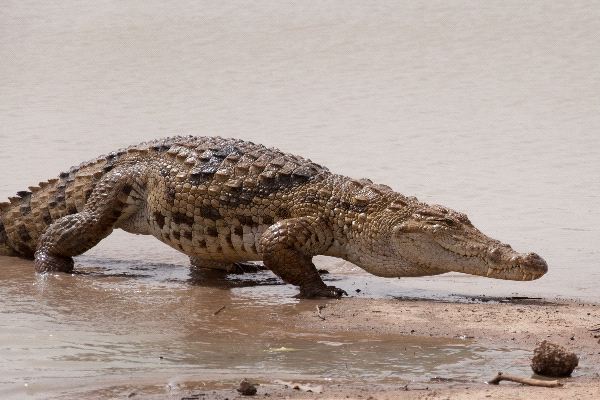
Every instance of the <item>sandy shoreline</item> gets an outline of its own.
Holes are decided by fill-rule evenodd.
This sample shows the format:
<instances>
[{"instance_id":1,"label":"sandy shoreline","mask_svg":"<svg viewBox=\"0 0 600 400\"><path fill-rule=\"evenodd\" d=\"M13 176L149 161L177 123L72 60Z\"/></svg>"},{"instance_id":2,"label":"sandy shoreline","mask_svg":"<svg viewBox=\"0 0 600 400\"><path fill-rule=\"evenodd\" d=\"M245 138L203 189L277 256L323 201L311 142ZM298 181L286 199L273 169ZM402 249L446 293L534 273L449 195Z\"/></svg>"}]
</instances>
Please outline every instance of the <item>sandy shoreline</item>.
<instances>
[{"instance_id":1,"label":"sandy shoreline","mask_svg":"<svg viewBox=\"0 0 600 400\"><path fill-rule=\"evenodd\" d=\"M600 323L600 306L595 304L585 304L573 302L518 301L510 303L496 303L492 302L468 304L422 300L409 301L349 299L330 303L321 313L325 320L306 313L299 314L297 323L308 325L314 329L373 331L448 338L467 337L487 346L500 345L510 340L516 347L534 349L537 343L545 339L564 346L580 355L579 370L575 370L574 377L564 380L564 387L555 389L535 388L504 382L497 386L486 385L484 382L493 376L481 376L481 382L451 382L413 385L417 390L399 391L398 387L365 389L358 385L352 394L347 386L342 391L332 390L331 397L357 396L369 392L367 396L384 399L389 398L429 399L458 398L474 399L487 397L512 399L573 398L596 398L600 392L600 332L589 330Z\"/></svg>"},{"instance_id":2,"label":"sandy shoreline","mask_svg":"<svg viewBox=\"0 0 600 400\"><path fill-rule=\"evenodd\" d=\"M442 376L428 381L403 384L393 383L349 382L298 382L286 385L280 380L258 380L258 392L255 398L384 399L474 399L490 398L497 399L596 399L600 390L600 332L591 330L600 323L600 305L571 302L556 303L540 300L522 300L509 303L487 302L463 303L422 300L366 299L346 298L338 301L314 300L305 302L303 310L289 318L290 329L307 330L318 332L354 334L367 333L377 335L398 334L447 339L465 338L490 347L505 345L509 341L517 348L533 349L540 341L545 339L564 346L578 354L581 362L571 378L561 379L565 386L558 388L545 388L524 386L504 381L498 386L484 384L493 375L470 381L446 379ZM215 381L211 383L206 381L201 384L189 382L171 394L125 388L116 391L129 398L160 399L216 399L249 398L237 394L234 382ZM318 314L317 306L326 305ZM505 374L514 372L506 369Z\"/></svg>"}]
</instances>

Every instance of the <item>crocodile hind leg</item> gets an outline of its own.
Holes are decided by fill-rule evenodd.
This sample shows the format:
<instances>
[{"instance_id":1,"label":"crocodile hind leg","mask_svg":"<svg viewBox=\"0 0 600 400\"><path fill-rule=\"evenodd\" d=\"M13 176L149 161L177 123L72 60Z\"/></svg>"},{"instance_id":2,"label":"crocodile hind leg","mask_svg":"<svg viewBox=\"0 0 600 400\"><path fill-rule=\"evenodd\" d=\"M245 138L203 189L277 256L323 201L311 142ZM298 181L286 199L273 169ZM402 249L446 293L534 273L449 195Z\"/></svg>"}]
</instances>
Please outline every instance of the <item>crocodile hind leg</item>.
<instances>
[{"instance_id":1,"label":"crocodile hind leg","mask_svg":"<svg viewBox=\"0 0 600 400\"><path fill-rule=\"evenodd\" d=\"M130 173L124 173L118 170L113 170L98 182L83 209L79 212L65 216L52 223L42 235L38 242L34 263L36 271L41 272L54 271L69 272L73 270L73 257L81 254L93 247L111 233L115 224L123 214L126 208L130 210L131 206L128 202L133 186L134 176Z\"/></svg>"},{"instance_id":2,"label":"crocodile hind leg","mask_svg":"<svg viewBox=\"0 0 600 400\"><path fill-rule=\"evenodd\" d=\"M223 262L203 259L199 257L191 256L190 258L190 262L193 268L202 268L216 270L220 270L228 273L239 274L256 272L267 269L262 265L250 262Z\"/></svg>"},{"instance_id":3,"label":"crocodile hind leg","mask_svg":"<svg viewBox=\"0 0 600 400\"><path fill-rule=\"evenodd\" d=\"M263 234L260 240L259 251L262 255L265 266L287 282L299 286L300 290L299 297L309 298L318 297L330 297L339 298L347 292L333 286L326 286L312 261L314 255L322 254L329 246L332 240L330 231L316 218L310 217L304 217L280 221L268 228Z\"/></svg>"}]
</instances>

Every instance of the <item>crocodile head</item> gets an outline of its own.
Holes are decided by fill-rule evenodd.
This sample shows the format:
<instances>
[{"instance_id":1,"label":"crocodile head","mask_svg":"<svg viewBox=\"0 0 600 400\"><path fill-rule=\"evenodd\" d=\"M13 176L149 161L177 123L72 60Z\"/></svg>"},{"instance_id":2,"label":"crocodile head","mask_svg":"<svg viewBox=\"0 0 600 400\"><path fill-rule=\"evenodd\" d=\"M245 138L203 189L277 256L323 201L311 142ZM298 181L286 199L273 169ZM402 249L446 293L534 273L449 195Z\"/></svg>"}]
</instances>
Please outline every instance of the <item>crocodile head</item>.
<instances>
[{"instance_id":1,"label":"crocodile head","mask_svg":"<svg viewBox=\"0 0 600 400\"><path fill-rule=\"evenodd\" d=\"M547 263L536 253L520 253L512 249L510 245L502 243L485 235L472 225L466 215L437 205L431 206L419 202L419 206L411 210L409 215L394 223L390 240L391 253L409 268L400 267L403 273L417 275L423 270L423 275L429 275L450 272L459 272L499 279L524 281L538 279L547 272Z\"/></svg>"}]
</instances>

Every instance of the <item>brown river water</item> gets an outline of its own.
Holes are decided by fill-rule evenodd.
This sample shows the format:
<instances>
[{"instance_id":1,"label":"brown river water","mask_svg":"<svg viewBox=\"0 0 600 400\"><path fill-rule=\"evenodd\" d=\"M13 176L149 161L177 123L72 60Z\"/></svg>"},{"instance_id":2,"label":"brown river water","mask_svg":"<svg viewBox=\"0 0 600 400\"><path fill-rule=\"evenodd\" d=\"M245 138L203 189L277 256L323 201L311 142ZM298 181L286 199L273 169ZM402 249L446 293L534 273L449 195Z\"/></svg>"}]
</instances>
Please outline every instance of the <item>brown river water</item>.
<instances>
[{"instance_id":1,"label":"brown river water","mask_svg":"<svg viewBox=\"0 0 600 400\"><path fill-rule=\"evenodd\" d=\"M0 4L0 199L83 161L139 141L180 133L244 138L306 156L338 173L388 184L398 191L466 212L479 229L523 251L536 251L549 261L549 274L535 282L507 282L456 274L433 277L397 279L376 278L341 260L319 257L319 266L329 269L336 285L364 297L404 296L461 300L466 296L533 296L600 302L600 67L600 9L594 2L494 1L484 2L333 1L313 2L273 1L260 2L144 1L7 1ZM96 390L108 399L126 385L156 385L163 391L197 379L237 381L240 376L325 380L363 379L369 381L428 379L436 375L465 379L500 370L524 352L513 348L484 348L474 342L373 335L326 335L289 329L285 316L316 307L314 302L294 300L295 288L279 283L270 272L216 279L190 276L186 258L153 239L117 232L77 260L81 274L43 278L35 275L30 262L0 257L0 393L3 398L77 397L79 393ZM513 371L527 371L526 364L513 366Z\"/></svg>"}]
</instances>

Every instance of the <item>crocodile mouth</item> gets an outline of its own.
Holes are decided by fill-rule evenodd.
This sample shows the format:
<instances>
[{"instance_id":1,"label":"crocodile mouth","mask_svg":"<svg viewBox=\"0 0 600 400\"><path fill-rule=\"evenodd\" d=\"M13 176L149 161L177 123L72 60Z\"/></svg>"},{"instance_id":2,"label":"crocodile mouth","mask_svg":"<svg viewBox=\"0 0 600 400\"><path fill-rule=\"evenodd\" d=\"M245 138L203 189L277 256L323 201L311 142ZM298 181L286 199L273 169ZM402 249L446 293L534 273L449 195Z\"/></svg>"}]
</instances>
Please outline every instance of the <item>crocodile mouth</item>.
<instances>
[{"instance_id":1,"label":"crocodile mouth","mask_svg":"<svg viewBox=\"0 0 600 400\"><path fill-rule=\"evenodd\" d=\"M509 247L486 247L484 246L467 249L448 246L438 242L436 242L443 251L452 253L456 266L455 272L460 272L475 275L498 279L522 281L528 281L538 279L544 275L548 269L546 262L538 255L534 253L519 253L514 251Z\"/></svg>"}]
</instances>

